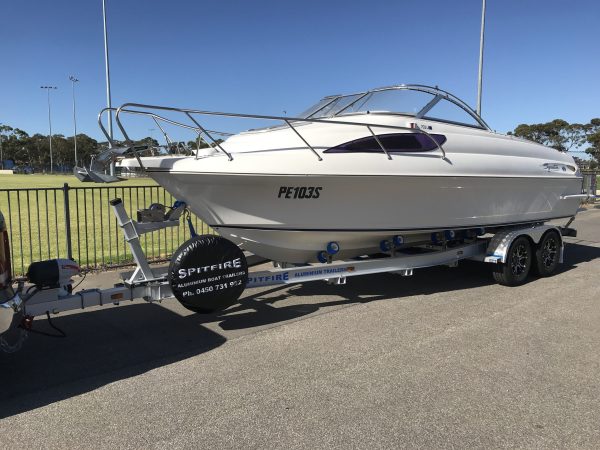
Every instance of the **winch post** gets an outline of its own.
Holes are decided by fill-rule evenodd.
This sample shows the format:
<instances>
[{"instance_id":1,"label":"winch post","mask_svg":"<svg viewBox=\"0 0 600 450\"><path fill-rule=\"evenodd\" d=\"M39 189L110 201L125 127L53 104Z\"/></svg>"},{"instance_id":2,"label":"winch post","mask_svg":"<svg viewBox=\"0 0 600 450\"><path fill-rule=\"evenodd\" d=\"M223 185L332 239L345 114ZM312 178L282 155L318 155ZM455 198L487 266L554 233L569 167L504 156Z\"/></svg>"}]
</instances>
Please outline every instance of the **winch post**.
<instances>
[{"instance_id":1,"label":"winch post","mask_svg":"<svg viewBox=\"0 0 600 450\"><path fill-rule=\"evenodd\" d=\"M155 274L150 267L145 254L140 243L139 235L179 225L179 219L185 208L185 203L181 202L177 202L172 209L170 213L165 216L165 220L154 222L137 222L129 217L120 198L117 198L110 201L119 226L122 230L126 241L129 246L137 266L130 277L124 283L128 285L133 285L155 281L164 281L164 275Z\"/></svg>"},{"instance_id":2,"label":"winch post","mask_svg":"<svg viewBox=\"0 0 600 450\"><path fill-rule=\"evenodd\" d=\"M129 283L149 281L155 278L140 243L139 236L134 221L130 219L123 205L122 199L117 198L110 201L119 226L122 230L126 241L129 246L137 266L131 277L126 281Z\"/></svg>"}]
</instances>

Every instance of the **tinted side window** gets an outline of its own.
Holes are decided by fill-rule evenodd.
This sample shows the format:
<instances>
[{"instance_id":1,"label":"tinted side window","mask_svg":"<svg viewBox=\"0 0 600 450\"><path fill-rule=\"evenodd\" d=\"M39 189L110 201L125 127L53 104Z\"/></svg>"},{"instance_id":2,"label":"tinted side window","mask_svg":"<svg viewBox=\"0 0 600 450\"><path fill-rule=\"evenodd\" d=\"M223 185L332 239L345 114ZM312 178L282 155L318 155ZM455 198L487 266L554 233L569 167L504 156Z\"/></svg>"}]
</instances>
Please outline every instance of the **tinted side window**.
<instances>
[{"instance_id":1,"label":"tinted side window","mask_svg":"<svg viewBox=\"0 0 600 450\"><path fill-rule=\"evenodd\" d=\"M431 134L428 136L422 133L396 133L379 135L377 137L382 144L389 153L428 151L438 148L435 142L440 145L446 142L446 136L438 134ZM383 151L373 136L368 137L355 140L331 148L324 151L324 153L382 153ZM432 137L435 141L433 143Z\"/></svg>"}]
</instances>

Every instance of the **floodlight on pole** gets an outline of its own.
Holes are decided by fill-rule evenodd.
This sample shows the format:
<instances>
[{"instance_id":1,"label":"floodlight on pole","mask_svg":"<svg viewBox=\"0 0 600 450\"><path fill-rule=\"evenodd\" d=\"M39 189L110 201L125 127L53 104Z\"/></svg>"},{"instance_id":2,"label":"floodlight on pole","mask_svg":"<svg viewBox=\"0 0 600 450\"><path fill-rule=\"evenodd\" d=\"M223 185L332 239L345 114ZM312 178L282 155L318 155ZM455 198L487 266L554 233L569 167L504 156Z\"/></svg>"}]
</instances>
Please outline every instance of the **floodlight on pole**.
<instances>
[{"instance_id":1,"label":"floodlight on pole","mask_svg":"<svg viewBox=\"0 0 600 450\"><path fill-rule=\"evenodd\" d=\"M52 137L51 116L51 112L50 91L58 88L55 86L41 86L41 89L46 89L47 91L48 110L49 130L49 136L50 158L50 173L53 174L53 160L52 141Z\"/></svg>"},{"instance_id":2,"label":"floodlight on pole","mask_svg":"<svg viewBox=\"0 0 600 450\"><path fill-rule=\"evenodd\" d=\"M73 110L74 132L74 156L75 166L77 166L77 135L76 116L76 112L75 89L75 83L80 81L75 76L71 75L69 79L72 83L72 96Z\"/></svg>"}]
</instances>

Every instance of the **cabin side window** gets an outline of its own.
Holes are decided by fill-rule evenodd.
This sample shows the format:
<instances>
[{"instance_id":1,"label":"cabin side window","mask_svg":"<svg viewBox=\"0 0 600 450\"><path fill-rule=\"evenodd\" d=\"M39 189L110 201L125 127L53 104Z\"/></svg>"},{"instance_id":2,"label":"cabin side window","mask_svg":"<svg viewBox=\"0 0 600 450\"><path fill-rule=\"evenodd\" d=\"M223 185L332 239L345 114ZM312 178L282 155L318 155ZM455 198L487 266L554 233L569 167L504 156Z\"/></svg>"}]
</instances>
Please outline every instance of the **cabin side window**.
<instances>
[{"instance_id":1,"label":"cabin side window","mask_svg":"<svg viewBox=\"0 0 600 450\"><path fill-rule=\"evenodd\" d=\"M385 149L390 153L415 152L422 152L434 150L446 142L446 136L438 134L408 133L379 134L377 137ZM371 136L347 142L325 150L324 153L383 153L382 148L374 137Z\"/></svg>"}]
</instances>

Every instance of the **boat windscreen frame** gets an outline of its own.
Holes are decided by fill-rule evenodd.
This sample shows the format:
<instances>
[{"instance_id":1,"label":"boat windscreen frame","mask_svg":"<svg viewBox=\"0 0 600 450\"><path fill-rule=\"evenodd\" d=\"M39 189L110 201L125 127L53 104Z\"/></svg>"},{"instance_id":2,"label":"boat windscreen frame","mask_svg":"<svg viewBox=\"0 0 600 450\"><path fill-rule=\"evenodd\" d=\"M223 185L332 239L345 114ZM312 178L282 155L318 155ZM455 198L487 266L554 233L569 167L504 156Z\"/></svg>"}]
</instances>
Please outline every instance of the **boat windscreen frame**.
<instances>
[{"instance_id":1,"label":"boat windscreen frame","mask_svg":"<svg viewBox=\"0 0 600 450\"><path fill-rule=\"evenodd\" d=\"M330 105L335 101L340 98L344 96L340 94L336 94L338 95L331 95L323 97L317 104L312 106L308 108L308 111L322 102L329 99L329 101L325 103L319 108L308 115L306 115L306 118L310 118ZM305 116L304 112L298 116L301 117Z\"/></svg>"},{"instance_id":2,"label":"boat windscreen frame","mask_svg":"<svg viewBox=\"0 0 600 450\"><path fill-rule=\"evenodd\" d=\"M315 118L316 114L324 109L335 101L344 98L356 96L360 96L354 100L350 103L341 109L326 117L334 117L338 115L343 111L355 104L372 92L368 91L367 92L351 94L343 95L338 95L325 105L321 108L314 112L310 115L305 118ZM322 101L332 96L327 96L320 101Z\"/></svg>"},{"instance_id":3,"label":"boat windscreen frame","mask_svg":"<svg viewBox=\"0 0 600 450\"><path fill-rule=\"evenodd\" d=\"M332 114L320 118L329 118L338 117L358 102L370 94L386 91L397 90L408 90L424 92L434 96L420 111L415 114L392 112L389 113L424 119L453 124L491 131L491 129L483 119L471 108L466 103L450 93L435 87L413 84L402 84L400 85L378 88L363 92L354 93L345 95L334 95L323 97L322 101L331 97L331 101L312 113L307 118L316 118L317 114L335 101L341 98L354 96L358 95L359 97L338 111L336 111ZM438 104L441 100L447 100L460 108L473 118L478 125L463 122L448 120L441 118L430 118L425 116L432 108Z\"/></svg>"}]
</instances>

